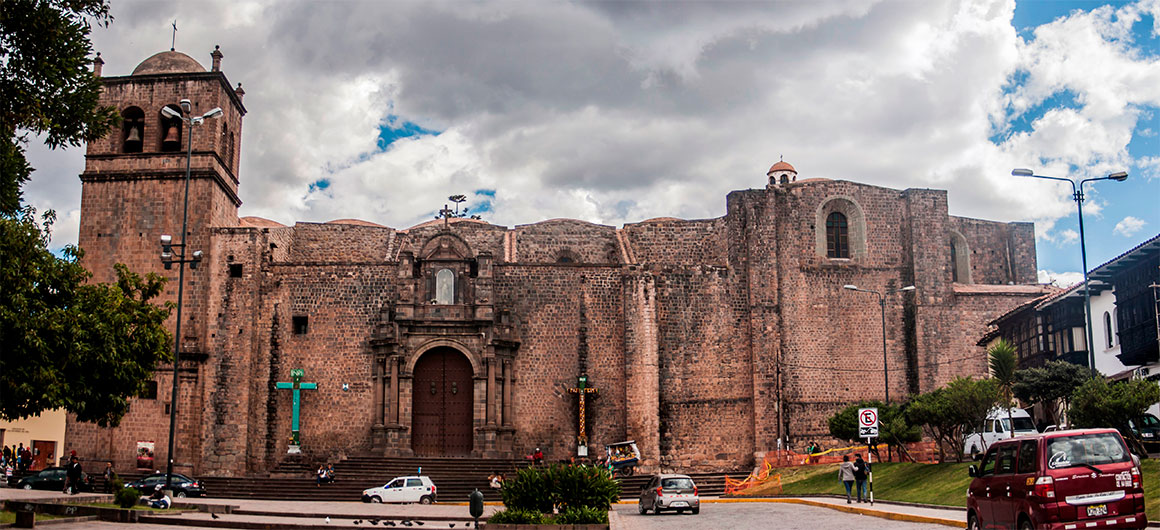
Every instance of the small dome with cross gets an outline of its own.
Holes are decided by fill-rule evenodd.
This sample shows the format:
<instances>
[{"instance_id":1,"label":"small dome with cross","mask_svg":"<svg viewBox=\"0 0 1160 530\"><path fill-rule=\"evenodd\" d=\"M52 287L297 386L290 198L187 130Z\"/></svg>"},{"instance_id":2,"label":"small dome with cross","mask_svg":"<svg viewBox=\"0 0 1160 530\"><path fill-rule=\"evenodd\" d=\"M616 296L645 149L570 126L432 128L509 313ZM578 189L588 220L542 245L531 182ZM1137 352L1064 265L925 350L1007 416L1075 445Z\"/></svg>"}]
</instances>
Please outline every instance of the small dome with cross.
<instances>
[{"instance_id":1,"label":"small dome with cross","mask_svg":"<svg viewBox=\"0 0 1160 530\"><path fill-rule=\"evenodd\" d=\"M206 72L205 68L196 60L186 54L171 50L158 53L141 62L133 71L131 75L143 75L160 74Z\"/></svg>"},{"instance_id":2,"label":"small dome with cross","mask_svg":"<svg viewBox=\"0 0 1160 530\"><path fill-rule=\"evenodd\" d=\"M790 164L782 160L780 160L772 166L767 173L769 180L769 185L778 185L791 183L796 181L797 173L796 169Z\"/></svg>"}]
</instances>

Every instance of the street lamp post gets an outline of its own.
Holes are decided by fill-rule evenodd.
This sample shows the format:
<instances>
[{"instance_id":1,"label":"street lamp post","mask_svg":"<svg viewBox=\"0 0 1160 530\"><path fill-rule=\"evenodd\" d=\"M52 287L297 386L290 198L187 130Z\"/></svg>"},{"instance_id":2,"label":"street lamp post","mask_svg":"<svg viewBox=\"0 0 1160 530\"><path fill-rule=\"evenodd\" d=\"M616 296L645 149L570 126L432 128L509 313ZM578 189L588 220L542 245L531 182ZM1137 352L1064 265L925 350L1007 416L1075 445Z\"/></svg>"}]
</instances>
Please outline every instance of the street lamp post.
<instances>
[{"instance_id":1,"label":"street lamp post","mask_svg":"<svg viewBox=\"0 0 1160 530\"><path fill-rule=\"evenodd\" d=\"M1072 185L1073 199L1077 204L1083 274L1083 286L1085 309L1085 345L1088 355L1088 367L1093 370L1095 369L1093 338L1088 273L1088 268L1086 262L1086 249L1082 209L1084 199L1083 188L1083 183L1105 180L1111 180L1122 182L1128 178L1127 172L1121 171L1102 177L1083 179L1078 184L1072 179L1040 175L1036 175L1032 170L1020 168L1012 171L1013 176L1027 177L1054 180L1067 182Z\"/></svg>"},{"instance_id":2,"label":"street lamp post","mask_svg":"<svg viewBox=\"0 0 1160 530\"><path fill-rule=\"evenodd\" d=\"M160 236L161 250L161 260L166 270L171 269L174 263L178 264L179 272L178 299L177 297L173 373L170 406L170 417L165 490L171 490L174 459L177 400L179 381L179 369L184 278L185 263L189 264L191 270L195 270L202 259L202 251L195 251L187 259L186 252L186 241L188 210L188 199L191 173L192 142L194 126L202 124L207 119L220 117L223 112L219 106L198 117L186 117L191 111L191 102L187 98L180 101L181 113L167 106L162 108L162 114L180 120L188 125L187 160L185 175L182 228L179 243L172 243L172 235L164 234ZM180 253L173 252L175 247L180 248Z\"/></svg>"},{"instance_id":3,"label":"street lamp post","mask_svg":"<svg viewBox=\"0 0 1160 530\"><path fill-rule=\"evenodd\" d=\"M889 405L889 377L887 359L886 336L885 313L885 296L899 292L910 291L917 289L912 285L896 289L890 289L883 292L867 289L862 289L854 285L848 284L843 286L844 289L874 294L878 297L881 313L884 372L885 398L885 402Z\"/></svg>"}]
</instances>

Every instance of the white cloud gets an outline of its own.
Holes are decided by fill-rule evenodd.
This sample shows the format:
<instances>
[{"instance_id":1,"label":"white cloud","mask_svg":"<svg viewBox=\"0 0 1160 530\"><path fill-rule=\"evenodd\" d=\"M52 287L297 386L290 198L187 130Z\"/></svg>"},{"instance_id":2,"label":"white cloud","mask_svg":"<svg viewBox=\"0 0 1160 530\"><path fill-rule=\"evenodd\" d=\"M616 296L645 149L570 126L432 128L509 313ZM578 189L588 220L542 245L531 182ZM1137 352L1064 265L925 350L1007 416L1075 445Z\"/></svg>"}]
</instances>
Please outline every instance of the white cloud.
<instances>
[{"instance_id":1,"label":"white cloud","mask_svg":"<svg viewBox=\"0 0 1160 530\"><path fill-rule=\"evenodd\" d=\"M1147 222L1141 219L1131 216L1127 216L1118 223L1116 225L1113 231L1113 233L1129 238L1133 236L1147 225Z\"/></svg>"},{"instance_id":2,"label":"white cloud","mask_svg":"<svg viewBox=\"0 0 1160 530\"><path fill-rule=\"evenodd\" d=\"M1020 39L1012 26L1013 0L886 2L641 3L501 2L264 2L194 2L114 4L115 23L92 34L108 75L126 75L149 54L169 48L168 21L179 19L178 48L206 64L215 43L224 52L223 72L246 88L241 180L242 215L259 215L286 223L354 217L401 228L424 220L451 194L496 189L491 222L510 225L568 216L613 225L658 216L697 218L720 216L730 190L764 186L766 169L782 155L806 177L842 178L891 187L935 187L949 190L951 213L991 219L1036 221L1039 238L1067 244L1075 232L1058 232L1054 221L1074 214L1069 188L1062 184L1010 177L1011 168L1032 165L1044 174L1107 173L1130 165L1127 147L1144 109L1160 104L1158 60L1137 53L1123 30L1144 9L1157 9L1154 1L1073 14L1037 28L1034 40ZM25 195L35 204L68 212L78 207L82 151L51 153L32 149L37 172ZM378 127L389 113L444 134L400 140L384 153L376 150ZM1035 114L1045 101L1066 90L1077 105ZM1011 134L1011 123L1024 115L1035 116L1029 131ZM62 215L58 237L75 236L76 228ZM1026 80L1012 92L1007 83L1017 71ZM1160 162L1146 158L1135 165L1156 172ZM1095 196L1084 213L1098 216L1100 201ZM309 190L322 177L331 183L325 190Z\"/></svg>"},{"instance_id":3,"label":"white cloud","mask_svg":"<svg viewBox=\"0 0 1160 530\"><path fill-rule=\"evenodd\" d=\"M1043 284L1051 284L1059 287L1066 288L1079 283L1083 281L1083 272L1062 272L1058 273L1053 271L1045 270L1038 270L1038 283Z\"/></svg>"}]
</instances>

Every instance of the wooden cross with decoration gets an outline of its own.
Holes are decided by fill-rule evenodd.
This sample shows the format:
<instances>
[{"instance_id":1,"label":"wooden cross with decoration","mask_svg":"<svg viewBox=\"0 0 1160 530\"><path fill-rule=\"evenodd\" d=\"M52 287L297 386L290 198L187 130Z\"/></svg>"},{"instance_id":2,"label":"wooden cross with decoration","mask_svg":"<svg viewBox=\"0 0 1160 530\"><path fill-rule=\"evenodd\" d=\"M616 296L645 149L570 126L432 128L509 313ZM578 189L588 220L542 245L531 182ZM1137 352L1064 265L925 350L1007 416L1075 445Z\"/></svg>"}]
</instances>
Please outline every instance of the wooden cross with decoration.
<instances>
[{"instance_id":1,"label":"wooden cross with decoration","mask_svg":"<svg viewBox=\"0 0 1160 530\"><path fill-rule=\"evenodd\" d=\"M578 395L579 402L578 435L578 446L586 448L588 442L586 432L586 401L587 395L599 391L595 388L591 388L587 386L587 375L580 375L578 379L577 387L568 389L569 392Z\"/></svg>"},{"instance_id":2,"label":"wooden cross with decoration","mask_svg":"<svg viewBox=\"0 0 1160 530\"><path fill-rule=\"evenodd\" d=\"M290 444L290 452L295 453L300 442L299 426L300 406L301 399L299 390L317 389L317 383L308 383L302 382L304 375L304 369L292 369L291 374L292 382L276 382L276 389L288 389L292 390L292 418Z\"/></svg>"}]
</instances>

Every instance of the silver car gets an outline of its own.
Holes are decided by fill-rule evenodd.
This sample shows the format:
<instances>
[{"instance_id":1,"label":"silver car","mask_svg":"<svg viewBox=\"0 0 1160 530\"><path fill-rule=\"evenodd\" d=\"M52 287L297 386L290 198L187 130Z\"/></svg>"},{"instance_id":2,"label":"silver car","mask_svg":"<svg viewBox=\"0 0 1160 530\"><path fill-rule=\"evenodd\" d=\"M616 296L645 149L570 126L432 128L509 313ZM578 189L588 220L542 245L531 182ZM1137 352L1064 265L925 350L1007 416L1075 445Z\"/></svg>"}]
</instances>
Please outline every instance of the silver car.
<instances>
[{"instance_id":1,"label":"silver car","mask_svg":"<svg viewBox=\"0 0 1160 530\"><path fill-rule=\"evenodd\" d=\"M699 514L699 500L697 487L692 479L686 475L672 474L660 474L653 476L643 488L640 495L638 507L639 513L643 515L652 510L653 514L658 514L663 510L673 510L683 514L687 509L693 514Z\"/></svg>"}]
</instances>

